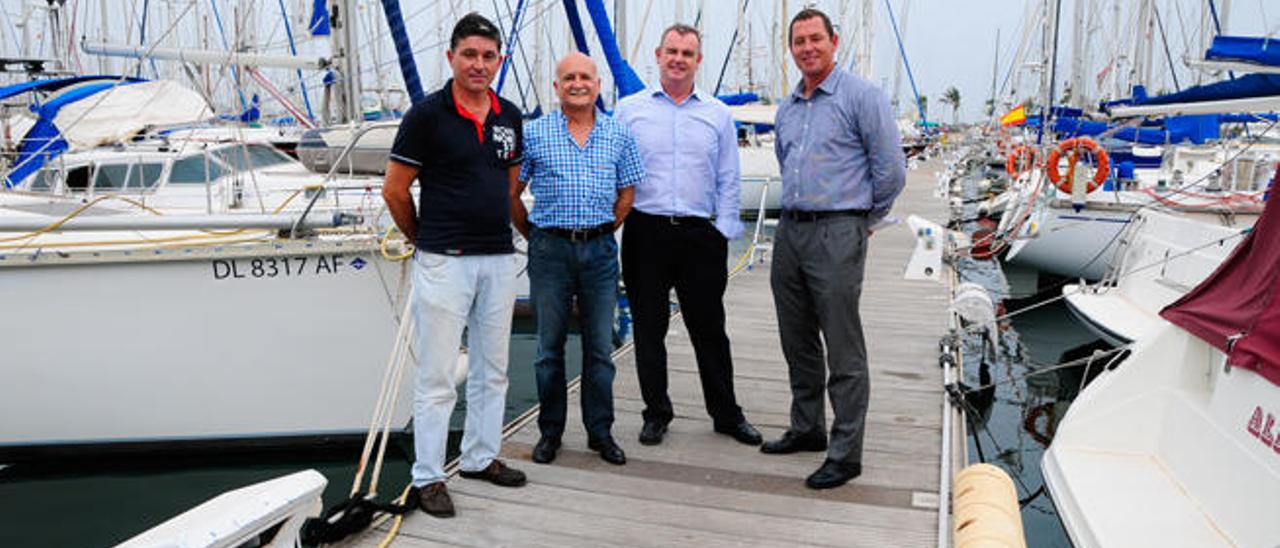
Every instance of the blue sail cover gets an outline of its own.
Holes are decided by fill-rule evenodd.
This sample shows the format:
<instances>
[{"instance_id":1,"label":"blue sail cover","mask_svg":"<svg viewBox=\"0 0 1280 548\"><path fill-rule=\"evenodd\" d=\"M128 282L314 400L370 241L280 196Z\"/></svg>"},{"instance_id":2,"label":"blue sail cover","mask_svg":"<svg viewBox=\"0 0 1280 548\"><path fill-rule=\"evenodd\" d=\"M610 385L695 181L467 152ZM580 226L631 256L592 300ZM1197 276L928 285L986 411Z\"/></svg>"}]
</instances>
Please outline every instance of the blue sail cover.
<instances>
[{"instance_id":1,"label":"blue sail cover","mask_svg":"<svg viewBox=\"0 0 1280 548\"><path fill-rule=\"evenodd\" d=\"M129 82L138 82L143 80L131 77L126 77L103 75L90 75L84 76L39 80L35 80L7 86L0 87L0 101L24 93L34 91L54 92L69 86L93 80L109 80L113 81L122 79Z\"/></svg>"},{"instance_id":2,"label":"blue sail cover","mask_svg":"<svg viewBox=\"0 0 1280 548\"><path fill-rule=\"evenodd\" d=\"M1220 138L1221 116L1214 114L1207 115L1191 115L1170 117L1164 120L1163 126L1145 127L1124 127L1117 129L1106 123L1070 117L1055 118L1052 129L1062 137L1095 136L1114 130L1110 137L1117 140L1144 144L1157 145L1169 143L1180 143L1188 141L1199 144Z\"/></svg>"},{"instance_id":3,"label":"blue sail cover","mask_svg":"<svg viewBox=\"0 0 1280 548\"><path fill-rule=\"evenodd\" d=\"M68 104L76 102L120 85L128 85L139 82L135 80L120 81L114 79L107 82L85 82L66 89L42 104L36 110L38 118L35 124L24 137L20 145L14 168L5 177L4 184L6 188L12 188L44 166L46 162L67 150L68 144L62 136L60 131L54 124L54 120L61 108Z\"/></svg>"},{"instance_id":4,"label":"blue sail cover","mask_svg":"<svg viewBox=\"0 0 1280 548\"><path fill-rule=\"evenodd\" d=\"M382 0L383 9L398 57L399 63L406 88L412 102L417 103L425 99L425 95L413 55L412 49L401 11L399 0Z\"/></svg>"},{"instance_id":5,"label":"blue sail cover","mask_svg":"<svg viewBox=\"0 0 1280 548\"><path fill-rule=\"evenodd\" d=\"M620 98L642 91L646 87L629 64L623 57L619 49L616 37L612 29L603 0L585 0L588 12L596 29L598 37L615 83L619 89ZM566 0L567 3L573 0Z\"/></svg>"},{"instance_id":6,"label":"blue sail cover","mask_svg":"<svg viewBox=\"0 0 1280 548\"><path fill-rule=\"evenodd\" d=\"M1274 96L1280 96L1280 75L1264 74L1251 74L1237 78L1189 88L1177 93L1151 97L1140 98L1135 95L1133 105L1157 105L1227 100Z\"/></svg>"},{"instance_id":7,"label":"blue sail cover","mask_svg":"<svg viewBox=\"0 0 1280 548\"><path fill-rule=\"evenodd\" d=\"M721 95L717 97L721 102L727 105L732 106L744 105L760 101L759 94L747 92L727 95Z\"/></svg>"},{"instance_id":8,"label":"blue sail cover","mask_svg":"<svg viewBox=\"0 0 1280 548\"><path fill-rule=\"evenodd\" d=\"M308 26L309 33L313 36L327 36L331 34L328 11L327 12L326 0L314 0L312 16Z\"/></svg>"},{"instance_id":9,"label":"blue sail cover","mask_svg":"<svg viewBox=\"0 0 1280 548\"><path fill-rule=\"evenodd\" d=\"M1219 35L1215 36L1212 44L1205 54L1205 58L1209 60L1238 61L1273 66L1280 66L1280 40L1267 38L1229 36Z\"/></svg>"}]
</instances>

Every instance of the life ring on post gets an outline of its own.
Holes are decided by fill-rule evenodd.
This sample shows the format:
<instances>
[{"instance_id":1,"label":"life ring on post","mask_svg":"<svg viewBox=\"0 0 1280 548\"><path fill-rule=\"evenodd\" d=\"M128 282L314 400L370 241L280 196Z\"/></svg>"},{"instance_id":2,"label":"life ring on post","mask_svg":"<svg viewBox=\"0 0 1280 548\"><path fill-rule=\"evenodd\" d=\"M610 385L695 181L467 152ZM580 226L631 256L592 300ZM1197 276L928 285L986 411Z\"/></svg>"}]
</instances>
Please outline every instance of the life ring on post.
<instances>
[{"instance_id":1,"label":"life ring on post","mask_svg":"<svg viewBox=\"0 0 1280 548\"><path fill-rule=\"evenodd\" d=\"M1038 153L1034 148L1024 144L1020 144L1015 146L1009 154L1006 164L1006 170L1009 175L1015 179L1035 166Z\"/></svg>"},{"instance_id":2,"label":"life ring on post","mask_svg":"<svg viewBox=\"0 0 1280 548\"><path fill-rule=\"evenodd\" d=\"M1106 181L1110 174L1109 159L1104 149L1093 140L1085 137L1069 139L1062 141L1050 153L1046 161L1046 170L1048 178L1061 192L1072 194L1074 173L1082 153L1092 155L1096 164L1096 171L1088 183L1086 192L1092 192ZM1059 162L1065 153L1068 159L1067 178L1059 171Z\"/></svg>"}]
</instances>

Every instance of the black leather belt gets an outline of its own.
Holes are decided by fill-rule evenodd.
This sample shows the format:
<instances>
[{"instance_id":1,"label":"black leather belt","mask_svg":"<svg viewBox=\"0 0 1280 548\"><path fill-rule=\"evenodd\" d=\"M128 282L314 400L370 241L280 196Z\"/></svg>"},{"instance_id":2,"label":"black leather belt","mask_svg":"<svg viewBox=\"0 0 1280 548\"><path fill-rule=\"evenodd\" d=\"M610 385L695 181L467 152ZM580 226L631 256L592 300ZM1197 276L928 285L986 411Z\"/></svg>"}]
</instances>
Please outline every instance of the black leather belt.
<instances>
[{"instance_id":1,"label":"black leather belt","mask_svg":"<svg viewBox=\"0 0 1280 548\"><path fill-rule=\"evenodd\" d=\"M613 232L614 228L612 223L605 223L595 227L576 229L571 229L555 227L535 227L536 229L552 235L568 239L573 242L584 242Z\"/></svg>"},{"instance_id":2,"label":"black leather belt","mask_svg":"<svg viewBox=\"0 0 1280 548\"><path fill-rule=\"evenodd\" d=\"M656 215L633 209L630 216L651 219L665 224L676 225L681 225L701 223L707 223L711 220L705 217L693 216Z\"/></svg>"},{"instance_id":3,"label":"black leather belt","mask_svg":"<svg viewBox=\"0 0 1280 548\"><path fill-rule=\"evenodd\" d=\"M783 210L782 217L799 222L810 222L828 218L847 217L864 217L868 215L869 210L863 209L847 209L843 210L824 210L816 211L794 210Z\"/></svg>"}]
</instances>

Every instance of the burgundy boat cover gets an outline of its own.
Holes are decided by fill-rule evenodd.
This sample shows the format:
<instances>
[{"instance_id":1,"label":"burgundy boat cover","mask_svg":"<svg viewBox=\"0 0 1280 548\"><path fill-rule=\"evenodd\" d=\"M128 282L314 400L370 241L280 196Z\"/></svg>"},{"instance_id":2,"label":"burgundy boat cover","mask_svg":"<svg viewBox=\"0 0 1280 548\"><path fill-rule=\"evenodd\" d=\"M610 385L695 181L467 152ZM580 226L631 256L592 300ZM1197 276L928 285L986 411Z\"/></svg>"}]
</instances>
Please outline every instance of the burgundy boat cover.
<instances>
[{"instance_id":1,"label":"burgundy boat cover","mask_svg":"<svg viewBox=\"0 0 1280 548\"><path fill-rule=\"evenodd\" d=\"M1161 311L1162 317L1228 354L1228 365L1254 370L1275 384L1280 385L1280 202L1280 169L1278 169L1264 211L1252 230L1215 272L1194 289Z\"/></svg>"}]
</instances>

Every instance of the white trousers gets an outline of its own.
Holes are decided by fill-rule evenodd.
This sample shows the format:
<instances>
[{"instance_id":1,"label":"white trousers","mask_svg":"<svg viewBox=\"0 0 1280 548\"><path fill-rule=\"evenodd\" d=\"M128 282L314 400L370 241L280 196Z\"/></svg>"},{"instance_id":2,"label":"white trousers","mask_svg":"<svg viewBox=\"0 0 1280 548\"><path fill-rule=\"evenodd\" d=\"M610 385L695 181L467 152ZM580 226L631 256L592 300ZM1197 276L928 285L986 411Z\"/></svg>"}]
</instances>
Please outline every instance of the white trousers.
<instances>
[{"instance_id":1,"label":"white trousers","mask_svg":"<svg viewBox=\"0 0 1280 548\"><path fill-rule=\"evenodd\" d=\"M416 323L417 363L414 392L414 442L416 458L411 471L413 484L419 487L445 479L444 464L450 419L458 397L454 381L464 326L467 330L469 369L466 381L466 416L461 448L460 469L467 471L483 470L499 454L506 400L508 351L516 287L517 263L514 255L451 256L420 252L415 255L413 273L414 295L413 312Z\"/></svg>"}]
</instances>

